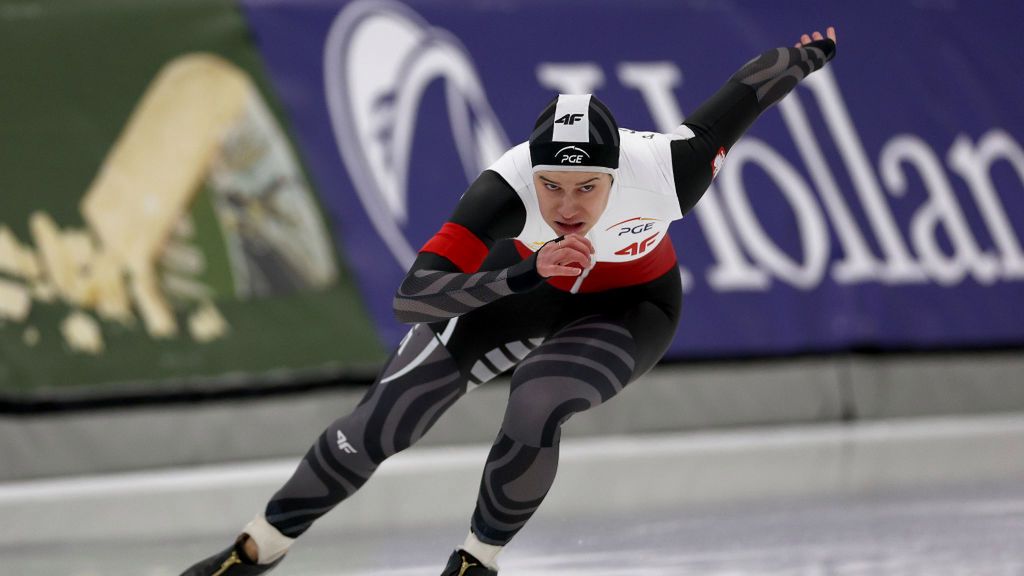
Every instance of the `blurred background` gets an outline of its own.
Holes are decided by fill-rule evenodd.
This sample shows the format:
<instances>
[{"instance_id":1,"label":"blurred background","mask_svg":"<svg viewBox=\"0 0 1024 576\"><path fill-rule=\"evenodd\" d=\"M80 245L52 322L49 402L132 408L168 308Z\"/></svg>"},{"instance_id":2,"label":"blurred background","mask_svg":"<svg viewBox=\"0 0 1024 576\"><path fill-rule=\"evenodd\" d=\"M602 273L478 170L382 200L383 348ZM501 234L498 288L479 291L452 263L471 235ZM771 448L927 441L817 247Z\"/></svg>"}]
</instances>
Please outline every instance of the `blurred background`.
<instances>
[{"instance_id":1,"label":"blurred background","mask_svg":"<svg viewBox=\"0 0 1024 576\"><path fill-rule=\"evenodd\" d=\"M839 36L837 58L765 114L734 148L698 208L672 228L685 291L682 321L662 364L615 400L567 423L559 478L543 508L502 557L503 574L1024 575L1024 108L1024 56L1015 39L1024 12L1017 3L950 0L791 1L714 0L496 0L0 0L0 518L0 575L172 575L226 544L284 480L324 425L353 408L406 328L393 319L390 300L419 247L440 227L471 180L510 147L527 139L537 112L557 92L598 94L625 128L668 132L755 55L833 24ZM508 383L500 380L469 393L415 448L388 461L368 486L305 535L279 573L300 575L433 574L465 534L485 456L503 412Z\"/></svg>"}]
</instances>

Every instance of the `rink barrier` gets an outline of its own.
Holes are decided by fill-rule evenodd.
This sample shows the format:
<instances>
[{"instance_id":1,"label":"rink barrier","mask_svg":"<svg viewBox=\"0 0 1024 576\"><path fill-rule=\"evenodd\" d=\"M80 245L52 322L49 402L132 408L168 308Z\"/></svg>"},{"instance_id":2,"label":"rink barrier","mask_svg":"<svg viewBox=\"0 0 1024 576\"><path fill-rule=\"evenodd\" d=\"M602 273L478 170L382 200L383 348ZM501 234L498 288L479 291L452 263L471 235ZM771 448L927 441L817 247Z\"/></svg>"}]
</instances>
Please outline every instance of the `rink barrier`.
<instances>
[{"instance_id":1,"label":"rink barrier","mask_svg":"<svg viewBox=\"0 0 1024 576\"><path fill-rule=\"evenodd\" d=\"M535 522L670 509L682 512L718 504L763 501L784 502L786 498L832 498L904 490L918 491L936 487L997 485L1024 480L1024 414L962 418L953 417L847 424L743 429L683 434L617 436L564 440L558 478ZM133 539L230 538L294 470L295 458L260 462L16 483L0 485L0 546L21 546L54 542L72 543L116 539L129 544ZM386 462L359 494L315 525L310 534L323 530L381 530L428 526L467 519L472 509L488 444L457 447L431 447L405 452Z\"/></svg>"},{"instance_id":2,"label":"rink barrier","mask_svg":"<svg viewBox=\"0 0 1024 576\"><path fill-rule=\"evenodd\" d=\"M565 427L566 437L600 436L670 432L746 426L843 422L937 415L964 415L1024 411L1024 355L1015 351L993 353L886 356L850 356L661 366L628 388L612 402L573 418ZM328 423L351 410L359 402L365 387L308 390L301 394L258 396L113 409L0 418L0 482L26 479L300 456ZM498 381L474 390L454 406L421 441L422 446L480 444L492 441L507 400L507 381Z\"/></svg>"}]
</instances>

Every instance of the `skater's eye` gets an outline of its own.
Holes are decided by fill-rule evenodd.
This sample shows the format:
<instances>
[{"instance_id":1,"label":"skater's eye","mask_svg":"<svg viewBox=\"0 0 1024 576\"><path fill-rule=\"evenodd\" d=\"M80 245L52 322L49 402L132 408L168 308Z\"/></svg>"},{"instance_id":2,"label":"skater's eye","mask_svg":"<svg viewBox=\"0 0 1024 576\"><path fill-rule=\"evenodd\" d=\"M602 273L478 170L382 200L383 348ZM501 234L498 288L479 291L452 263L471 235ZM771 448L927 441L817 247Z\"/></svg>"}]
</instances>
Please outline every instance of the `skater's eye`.
<instances>
[{"instance_id":1,"label":"skater's eye","mask_svg":"<svg viewBox=\"0 0 1024 576\"><path fill-rule=\"evenodd\" d=\"M560 186L557 185L549 182L545 182L544 185L546 189L552 191L556 191L560 189Z\"/></svg>"},{"instance_id":2,"label":"skater's eye","mask_svg":"<svg viewBox=\"0 0 1024 576\"><path fill-rule=\"evenodd\" d=\"M578 189L583 192L591 192L594 188L595 187L592 183L588 185L582 186Z\"/></svg>"}]
</instances>

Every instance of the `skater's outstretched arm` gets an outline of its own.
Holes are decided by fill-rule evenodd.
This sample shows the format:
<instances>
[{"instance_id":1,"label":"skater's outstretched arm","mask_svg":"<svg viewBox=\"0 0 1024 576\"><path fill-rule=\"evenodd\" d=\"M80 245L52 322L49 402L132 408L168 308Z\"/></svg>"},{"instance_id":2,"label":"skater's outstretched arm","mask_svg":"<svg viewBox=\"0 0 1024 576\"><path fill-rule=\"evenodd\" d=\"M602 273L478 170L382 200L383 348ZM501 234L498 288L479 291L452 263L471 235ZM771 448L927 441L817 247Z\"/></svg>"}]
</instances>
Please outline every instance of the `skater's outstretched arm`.
<instances>
[{"instance_id":1,"label":"skater's outstretched arm","mask_svg":"<svg viewBox=\"0 0 1024 576\"><path fill-rule=\"evenodd\" d=\"M474 182L460 200L452 217L422 249L395 295L393 307L397 319L404 323L434 322L458 316L512 293L528 291L544 280L537 272L535 255L509 268L495 271L476 272L496 240L513 237L521 231L526 219L525 207L513 188L496 172L486 170Z\"/></svg>"},{"instance_id":2,"label":"skater's outstretched arm","mask_svg":"<svg viewBox=\"0 0 1024 576\"><path fill-rule=\"evenodd\" d=\"M801 80L822 67L834 57L836 49L835 29L829 26L826 38L819 32L804 36L794 47L781 47L766 51L746 64L729 79L723 87L691 114L675 132L688 138L675 140L671 143L674 178L681 208L684 214L692 209L709 186L725 154L746 131L759 115L790 92Z\"/></svg>"}]
</instances>

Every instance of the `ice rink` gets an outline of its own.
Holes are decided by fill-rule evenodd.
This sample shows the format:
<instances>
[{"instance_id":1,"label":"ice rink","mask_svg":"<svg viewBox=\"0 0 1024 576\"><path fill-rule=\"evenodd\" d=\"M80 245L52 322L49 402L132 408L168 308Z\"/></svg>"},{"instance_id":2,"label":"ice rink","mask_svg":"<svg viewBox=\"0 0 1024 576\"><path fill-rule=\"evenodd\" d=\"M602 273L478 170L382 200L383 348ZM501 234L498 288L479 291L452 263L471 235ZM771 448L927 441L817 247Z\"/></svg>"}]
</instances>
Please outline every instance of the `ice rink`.
<instances>
[{"instance_id":1,"label":"ice rink","mask_svg":"<svg viewBox=\"0 0 1024 576\"><path fill-rule=\"evenodd\" d=\"M929 576L1024 575L1024 485L1020 471L1024 417L977 418L763 429L566 441L558 480L544 507L501 557L501 576L750 575L797 576L924 575ZM179 574L189 563L226 545L232 534L290 472L292 462L275 462L0 485L0 512L3 516L0 574L43 576L169 576ZM331 513L301 539L275 574L299 576L438 575L451 547L464 537L486 446L455 449L435 447L409 451L388 462L362 492Z\"/></svg>"}]
</instances>

